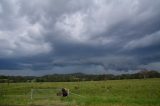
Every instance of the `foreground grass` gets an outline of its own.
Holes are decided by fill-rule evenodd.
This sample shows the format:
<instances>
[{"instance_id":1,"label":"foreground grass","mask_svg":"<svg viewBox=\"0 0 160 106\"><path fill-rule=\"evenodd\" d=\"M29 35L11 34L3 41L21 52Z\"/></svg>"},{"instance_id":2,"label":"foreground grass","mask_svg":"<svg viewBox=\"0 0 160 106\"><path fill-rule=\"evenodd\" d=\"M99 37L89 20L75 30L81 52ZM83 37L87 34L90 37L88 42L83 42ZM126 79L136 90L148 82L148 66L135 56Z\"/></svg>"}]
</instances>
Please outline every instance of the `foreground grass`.
<instances>
[{"instance_id":1,"label":"foreground grass","mask_svg":"<svg viewBox=\"0 0 160 106\"><path fill-rule=\"evenodd\" d=\"M3 105L24 105L22 106L33 105L54 106L107 106L160 106L160 79L141 79L137 80L117 80L99 81L77 82L58 82L48 83L49 82L42 83L18 83L4 84L0 84L0 106ZM61 87L69 88L71 92L70 96L65 98L56 96L56 92L58 92L57 88L63 88ZM47 89L45 90L35 90L33 94L33 98L31 101L31 89Z\"/></svg>"}]
</instances>

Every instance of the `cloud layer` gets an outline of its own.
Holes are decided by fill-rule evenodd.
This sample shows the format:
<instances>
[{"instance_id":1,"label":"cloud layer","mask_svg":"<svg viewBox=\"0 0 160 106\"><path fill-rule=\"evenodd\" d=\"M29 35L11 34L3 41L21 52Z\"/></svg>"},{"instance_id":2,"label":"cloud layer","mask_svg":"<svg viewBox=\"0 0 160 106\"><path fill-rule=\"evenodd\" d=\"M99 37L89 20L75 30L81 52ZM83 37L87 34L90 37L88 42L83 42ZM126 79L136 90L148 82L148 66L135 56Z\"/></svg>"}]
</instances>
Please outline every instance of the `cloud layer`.
<instances>
[{"instance_id":1,"label":"cloud layer","mask_svg":"<svg viewBox=\"0 0 160 106\"><path fill-rule=\"evenodd\" d=\"M112 73L116 74L129 72L129 74L143 68L159 70L160 68L160 18L160 1L156 0L152 1L148 0L86 0L35 0L31 2L24 0L1 0L0 3L0 74L25 75L41 75L55 73L69 73L80 72L94 74Z\"/></svg>"}]
</instances>

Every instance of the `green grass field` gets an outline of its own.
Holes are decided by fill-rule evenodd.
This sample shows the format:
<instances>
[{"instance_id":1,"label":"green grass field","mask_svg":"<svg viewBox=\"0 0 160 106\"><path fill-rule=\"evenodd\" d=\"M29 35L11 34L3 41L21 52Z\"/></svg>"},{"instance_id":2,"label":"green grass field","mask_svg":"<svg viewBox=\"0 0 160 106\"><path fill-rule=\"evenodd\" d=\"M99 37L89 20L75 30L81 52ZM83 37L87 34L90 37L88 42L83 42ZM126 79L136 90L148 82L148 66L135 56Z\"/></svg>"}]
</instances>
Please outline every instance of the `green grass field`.
<instances>
[{"instance_id":1,"label":"green grass field","mask_svg":"<svg viewBox=\"0 0 160 106\"><path fill-rule=\"evenodd\" d=\"M13 106L20 106L18 105L27 106L33 105L44 106L160 106L160 79L137 79L135 80L117 80L99 81L77 82L55 82L33 83L11 83L9 84L5 83L1 83L0 86L0 106L10 105ZM67 97L60 97L56 96L56 94L59 90L56 88L60 88L63 87L70 89L71 94ZM31 89L33 90L33 94L31 95ZM32 96L32 100L31 97Z\"/></svg>"}]
</instances>

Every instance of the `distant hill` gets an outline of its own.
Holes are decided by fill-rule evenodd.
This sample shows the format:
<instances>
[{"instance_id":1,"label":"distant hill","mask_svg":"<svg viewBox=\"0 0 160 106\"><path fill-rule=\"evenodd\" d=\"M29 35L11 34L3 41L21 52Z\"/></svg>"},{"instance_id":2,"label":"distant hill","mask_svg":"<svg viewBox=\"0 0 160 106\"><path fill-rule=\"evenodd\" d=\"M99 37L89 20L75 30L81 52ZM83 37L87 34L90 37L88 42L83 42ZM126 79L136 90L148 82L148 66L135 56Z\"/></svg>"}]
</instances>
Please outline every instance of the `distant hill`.
<instances>
[{"instance_id":1,"label":"distant hill","mask_svg":"<svg viewBox=\"0 0 160 106\"><path fill-rule=\"evenodd\" d=\"M20 82L65 82L82 81L92 81L109 80L126 79L137 79L154 78L160 78L160 73L158 71L150 70L143 70L137 73L131 74L125 74L117 75L109 74L97 75L85 74L81 73L65 74L59 74L47 75L39 77L33 76L8 76L0 75L0 83L10 83L15 82L13 83Z\"/></svg>"}]
</instances>

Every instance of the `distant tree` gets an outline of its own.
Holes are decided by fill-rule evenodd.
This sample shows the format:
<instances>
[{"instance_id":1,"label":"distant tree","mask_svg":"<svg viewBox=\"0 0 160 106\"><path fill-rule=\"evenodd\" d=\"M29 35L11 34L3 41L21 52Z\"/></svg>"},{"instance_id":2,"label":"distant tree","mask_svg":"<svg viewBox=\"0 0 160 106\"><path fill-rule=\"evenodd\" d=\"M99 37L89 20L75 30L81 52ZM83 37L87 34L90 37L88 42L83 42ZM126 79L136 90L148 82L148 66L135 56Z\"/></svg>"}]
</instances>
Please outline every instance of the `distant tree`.
<instances>
[{"instance_id":1,"label":"distant tree","mask_svg":"<svg viewBox=\"0 0 160 106\"><path fill-rule=\"evenodd\" d=\"M146 69L144 69L138 73L140 73L140 75L142 75L144 79L148 77L148 72L150 72Z\"/></svg>"}]
</instances>

